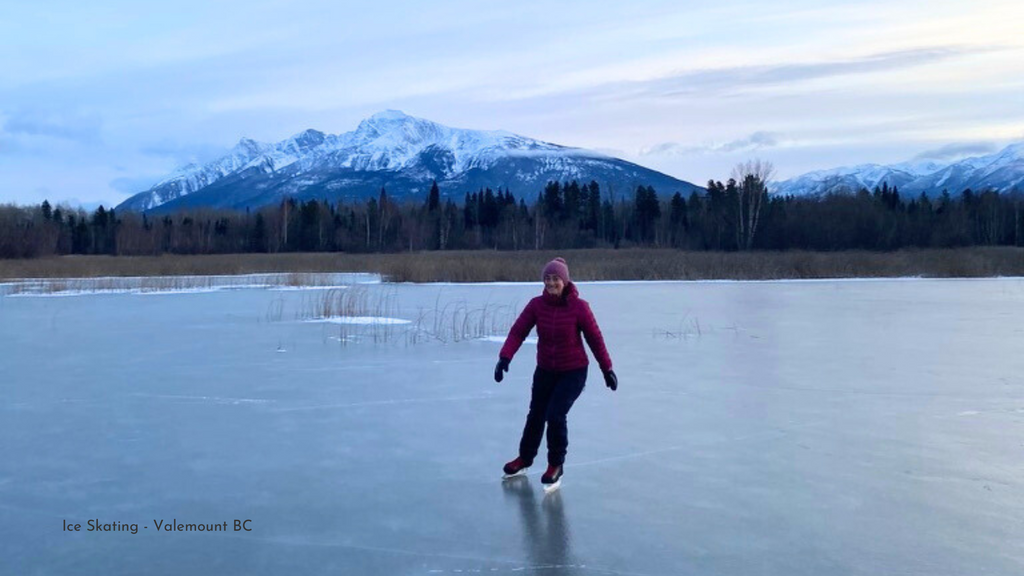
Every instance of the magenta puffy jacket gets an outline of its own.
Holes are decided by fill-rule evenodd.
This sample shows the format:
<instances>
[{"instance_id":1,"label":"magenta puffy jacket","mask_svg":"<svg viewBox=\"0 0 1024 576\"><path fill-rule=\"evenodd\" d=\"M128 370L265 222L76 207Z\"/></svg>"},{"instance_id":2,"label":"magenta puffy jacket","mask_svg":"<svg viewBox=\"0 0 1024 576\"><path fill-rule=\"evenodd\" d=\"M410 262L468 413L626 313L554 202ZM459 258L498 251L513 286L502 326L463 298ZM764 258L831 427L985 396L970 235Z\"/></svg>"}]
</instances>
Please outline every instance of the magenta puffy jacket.
<instances>
[{"instance_id":1,"label":"magenta puffy jacket","mask_svg":"<svg viewBox=\"0 0 1024 576\"><path fill-rule=\"evenodd\" d=\"M554 371L565 371L586 367L589 362L583 346L583 337L587 341L601 369L607 371L612 369L612 363L606 348L603 337L588 303L580 298L574 284L570 282L565 287L562 297L553 296L545 292L531 300L513 325L498 356L511 360L535 325L538 334L537 365L542 369Z\"/></svg>"}]
</instances>

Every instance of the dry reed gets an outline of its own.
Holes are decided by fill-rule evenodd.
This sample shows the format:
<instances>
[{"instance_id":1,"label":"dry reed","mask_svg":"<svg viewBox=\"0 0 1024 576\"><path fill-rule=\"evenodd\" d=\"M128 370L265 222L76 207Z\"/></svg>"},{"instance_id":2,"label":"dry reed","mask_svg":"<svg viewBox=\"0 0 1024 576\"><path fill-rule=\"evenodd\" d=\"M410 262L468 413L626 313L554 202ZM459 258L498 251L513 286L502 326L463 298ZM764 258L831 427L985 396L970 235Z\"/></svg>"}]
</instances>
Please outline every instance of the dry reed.
<instances>
[{"instance_id":1,"label":"dry reed","mask_svg":"<svg viewBox=\"0 0 1024 576\"><path fill-rule=\"evenodd\" d=\"M0 279L27 278L74 278L140 276L194 276L266 273L290 273L293 285L310 285L311 280L303 276L317 273L350 272L379 273L392 282L478 282L538 280L538 269L555 255L567 258L574 278L581 280L672 280L725 279L750 280L863 277L969 277L1024 276L1024 248L1004 247L976 247L952 249L904 250L893 252L846 251L842 252L695 252L666 249L612 249L520 251L459 251L382 254L317 253L309 254L257 254L141 257L75 256L21 260L0 260Z\"/></svg>"}]
</instances>

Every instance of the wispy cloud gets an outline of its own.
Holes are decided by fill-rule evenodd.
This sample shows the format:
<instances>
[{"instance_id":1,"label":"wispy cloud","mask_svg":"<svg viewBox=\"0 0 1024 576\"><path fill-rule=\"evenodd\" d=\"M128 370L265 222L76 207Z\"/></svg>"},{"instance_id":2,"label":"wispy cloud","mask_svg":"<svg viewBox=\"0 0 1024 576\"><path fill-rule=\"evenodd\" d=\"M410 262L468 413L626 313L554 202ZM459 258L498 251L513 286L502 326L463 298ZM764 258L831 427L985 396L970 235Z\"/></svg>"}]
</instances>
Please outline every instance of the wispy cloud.
<instances>
[{"instance_id":1,"label":"wispy cloud","mask_svg":"<svg viewBox=\"0 0 1024 576\"><path fill-rule=\"evenodd\" d=\"M120 177L109 182L110 187L120 192L133 194L150 189L154 185L165 177L159 176Z\"/></svg>"},{"instance_id":2,"label":"wispy cloud","mask_svg":"<svg viewBox=\"0 0 1024 576\"><path fill-rule=\"evenodd\" d=\"M15 141L11 138L0 135L0 155L6 155L14 153L16 150L16 145Z\"/></svg>"},{"instance_id":3,"label":"wispy cloud","mask_svg":"<svg viewBox=\"0 0 1024 576\"><path fill-rule=\"evenodd\" d=\"M686 155L716 153L747 152L776 147L779 143L779 135L773 132L759 131L751 134L747 137L719 144L709 143L698 145L690 145L668 142L640 150L640 156L665 155Z\"/></svg>"},{"instance_id":4,"label":"wispy cloud","mask_svg":"<svg viewBox=\"0 0 1024 576\"><path fill-rule=\"evenodd\" d=\"M922 152L914 157L914 160L944 160L948 161L957 160L975 155L983 155L996 151L996 145L990 142L969 142L967 143L955 143Z\"/></svg>"},{"instance_id":5,"label":"wispy cloud","mask_svg":"<svg viewBox=\"0 0 1024 576\"><path fill-rule=\"evenodd\" d=\"M798 62L773 65L756 65L725 67L686 71L649 80L607 83L586 90L595 96L616 99L651 97L669 98L679 96L698 94L733 94L747 89L807 81L831 77L899 70L935 63L969 55L996 51L1002 48L986 47L931 46L907 50L878 53L860 57L813 62Z\"/></svg>"},{"instance_id":6,"label":"wispy cloud","mask_svg":"<svg viewBox=\"0 0 1024 576\"><path fill-rule=\"evenodd\" d=\"M776 134L770 132L758 131L745 138L729 142L719 147L719 151L728 152L754 150L776 146L779 142Z\"/></svg>"},{"instance_id":7,"label":"wispy cloud","mask_svg":"<svg viewBox=\"0 0 1024 576\"><path fill-rule=\"evenodd\" d=\"M551 156L573 156L585 158L600 157L608 156L617 157L613 154L608 154L600 150L570 147L558 146L558 148L552 149L526 150L511 150L506 152L507 155L512 157L533 158L541 158Z\"/></svg>"},{"instance_id":8,"label":"wispy cloud","mask_svg":"<svg viewBox=\"0 0 1024 576\"><path fill-rule=\"evenodd\" d=\"M63 139L78 142L95 142L99 140L102 122L99 116L90 114L84 115L75 115L62 112L20 112L8 117L3 126L4 131L13 135L42 136Z\"/></svg>"},{"instance_id":9,"label":"wispy cloud","mask_svg":"<svg viewBox=\"0 0 1024 576\"><path fill-rule=\"evenodd\" d=\"M176 165L182 166L191 163L205 163L221 157L229 151L225 147L207 144L183 145L165 139L161 141L142 146L139 151L144 155L172 159Z\"/></svg>"},{"instance_id":10,"label":"wispy cloud","mask_svg":"<svg viewBox=\"0 0 1024 576\"><path fill-rule=\"evenodd\" d=\"M913 0L795 0L779 6L742 0L708 2L648 1L640 11L624 3L523 1L512 5L452 0L433 2L429 11L411 12L403 3L385 0L353 10L351 3L313 0L296 9L280 0L266 2L182 0L170 6L102 0L53 10L40 3L11 3L0 22L0 111L0 198L39 199L32 191L45 185L52 197L87 194L114 201L146 184L146 177L218 156L243 136L274 142L309 127L336 134L352 129L366 114L396 106L451 126L510 131L564 145L579 146L639 162L690 181L724 176L739 158L770 155L786 173L863 161L895 162L944 143L1001 142L1020 138L1024 117L1020 102L1024 42L1015 26L1020 0L972 3L943 0L924 9ZM973 152L968 148L933 151L935 155ZM340 57L372 44L359 58Z\"/></svg>"}]
</instances>

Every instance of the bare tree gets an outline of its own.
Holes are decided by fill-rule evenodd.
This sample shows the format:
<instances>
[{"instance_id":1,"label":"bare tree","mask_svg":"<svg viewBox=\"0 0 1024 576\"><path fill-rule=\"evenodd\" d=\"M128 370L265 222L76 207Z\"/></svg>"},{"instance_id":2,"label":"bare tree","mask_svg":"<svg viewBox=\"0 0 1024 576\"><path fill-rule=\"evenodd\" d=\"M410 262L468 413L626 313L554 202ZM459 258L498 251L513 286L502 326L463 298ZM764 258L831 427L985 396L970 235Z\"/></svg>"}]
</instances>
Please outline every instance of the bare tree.
<instances>
[{"instance_id":1,"label":"bare tree","mask_svg":"<svg viewBox=\"0 0 1024 576\"><path fill-rule=\"evenodd\" d=\"M774 175L775 171L772 162L755 159L736 165L732 172L732 177L737 183L737 248L749 250L752 246L759 222L762 209L768 194L767 183Z\"/></svg>"}]
</instances>

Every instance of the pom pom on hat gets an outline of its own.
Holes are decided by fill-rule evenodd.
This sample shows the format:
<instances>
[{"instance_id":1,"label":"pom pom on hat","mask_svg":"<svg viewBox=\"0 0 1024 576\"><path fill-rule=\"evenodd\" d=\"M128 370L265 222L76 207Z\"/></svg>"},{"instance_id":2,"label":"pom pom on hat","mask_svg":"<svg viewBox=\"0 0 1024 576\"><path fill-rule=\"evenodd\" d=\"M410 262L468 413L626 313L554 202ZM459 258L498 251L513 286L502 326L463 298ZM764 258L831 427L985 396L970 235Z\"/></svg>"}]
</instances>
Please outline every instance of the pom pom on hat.
<instances>
[{"instance_id":1,"label":"pom pom on hat","mask_svg":"<svg viewBox=\"0 0 1024 576\"><path fill-rule=\"evenodd\" d=\"M549 275L554 275L560 278L564 283L568 284L570 281L569 270L566 262L562 257L557 257L546 264L542 272L542 279Z\"/></svg>"}]
</instances>

